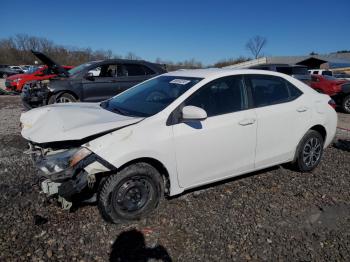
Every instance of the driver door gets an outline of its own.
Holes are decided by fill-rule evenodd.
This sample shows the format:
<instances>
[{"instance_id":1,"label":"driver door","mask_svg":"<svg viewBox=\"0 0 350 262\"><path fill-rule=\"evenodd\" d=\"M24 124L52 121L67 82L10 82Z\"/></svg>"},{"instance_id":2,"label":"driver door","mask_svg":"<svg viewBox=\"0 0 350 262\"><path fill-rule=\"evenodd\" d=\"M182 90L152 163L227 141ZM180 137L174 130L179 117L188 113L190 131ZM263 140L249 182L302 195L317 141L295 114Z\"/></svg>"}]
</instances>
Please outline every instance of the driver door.
<instances>
[{"instance_id":1,"label":"driver door","mask_svg":"<svg viewBox=\"0 0 350 262\"><path fill-rule=\"evenodd\" d=\"M253 169L255 153L257 128L255 110L247 108L247 96L242 76L230 76L215 80L202 87L185 101L184 106L190 105L199 107L205 110L208 116L206 120L200 121L181 122L173 126L174 145L176 154L178 177L181 187L188 188L204 184L236 175Z\"/></svg>"},{"instance_id":2,"label":"driver door","mask_svg":"<svg viewBox=\"0 0 350 262\"><path fill-rule=\"evenodd\" d=\"M91 69L88 73L89 73L91 77L87 77L83 78L82 83L83 87L84 99L85 102L97 102L105 100L113 96L118 93L119 86L118 82L118 78L117 74L119 65L117 64L103 64L105 65L100 65L95 68Z\"/></svg>"}]
</instances>

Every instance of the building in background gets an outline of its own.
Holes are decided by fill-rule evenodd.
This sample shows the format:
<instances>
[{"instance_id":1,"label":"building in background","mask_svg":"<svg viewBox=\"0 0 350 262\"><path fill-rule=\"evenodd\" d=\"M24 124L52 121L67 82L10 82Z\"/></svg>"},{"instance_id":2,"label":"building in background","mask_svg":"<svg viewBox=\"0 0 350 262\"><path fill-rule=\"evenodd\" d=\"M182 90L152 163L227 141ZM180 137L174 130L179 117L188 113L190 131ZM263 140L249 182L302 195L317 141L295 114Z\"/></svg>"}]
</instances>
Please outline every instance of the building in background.
<instances>
[{"instance_id":1,"label":"building in background","mask_svg":"<svg viewBox=\"0 0 350 262\"><path fill-rule=\"evenodd\" d=\"M282 64L299 65L303 65L308 67L308 69L316 69L320 68L325 69L329 69L333 71L350 73L350 53L334 53L327 55L318 55L296 56L278 56L264 57L240 63L225 67L226 68L237 68L235 69L244 68L248 68L252 66L267 64Z\"/></svg>"}]
</instances>

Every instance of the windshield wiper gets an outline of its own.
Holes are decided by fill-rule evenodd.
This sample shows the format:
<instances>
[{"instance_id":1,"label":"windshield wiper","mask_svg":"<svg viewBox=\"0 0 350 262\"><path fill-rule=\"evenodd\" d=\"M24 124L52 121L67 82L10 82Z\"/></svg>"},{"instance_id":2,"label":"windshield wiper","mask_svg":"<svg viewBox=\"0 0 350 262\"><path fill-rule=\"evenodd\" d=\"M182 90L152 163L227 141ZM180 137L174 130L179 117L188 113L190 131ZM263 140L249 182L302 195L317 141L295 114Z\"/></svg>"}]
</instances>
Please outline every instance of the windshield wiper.
<instances>
[{"instance_id":1,"label":"windshield wiper","mask_svg":"<svg viewBox=\"0 0 350 262\"><path fill-rule=\"evenodd\" d=\"M125 115L125 116L128 114L124 114L126 113L118 108L111 108L110 110L115 113L117 113L121 115Z\"/></svg>"}]
</instances>

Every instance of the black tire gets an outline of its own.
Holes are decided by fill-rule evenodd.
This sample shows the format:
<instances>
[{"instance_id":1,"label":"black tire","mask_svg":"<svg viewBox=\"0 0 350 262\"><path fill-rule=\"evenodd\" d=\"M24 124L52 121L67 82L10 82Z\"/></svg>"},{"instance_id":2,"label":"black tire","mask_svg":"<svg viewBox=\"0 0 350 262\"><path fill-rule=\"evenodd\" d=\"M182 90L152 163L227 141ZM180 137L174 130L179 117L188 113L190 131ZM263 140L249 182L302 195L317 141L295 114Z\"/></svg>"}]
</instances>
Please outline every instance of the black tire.
<instances>
[{"instance_id":1,"label":"black tire","mask_svg":"<svg viewBox=\"0 0 350 262\"><path fill-rule=\"evenodd\" d=\"M347 95L342 101L341 107L342 105L342 110L346 113L350 114L350 95Z\"/></svg>"},{"instance_id":2,"label":"black tire","mask_svg":"<svg viewBox=\"0 0 350 262\"><path fill-rule=\"evenodd\" d=\"M322 157L323 153L324 140L320 133L314 130L309 130L304 136L300 142L297 148L296 154L296 158L294 163L294 167L301 172L309 172L317 167Z\"/></svg>"},{"instance_id":3,"label":"black tire","mask_svg":"<svg viewBox=\"0 0 350 262\"><path fill-rule=\"evenodd\" d=\"M2 78L5 79L9 76L5 73L3 73Z\"/></svg>"},{"instance_id":4,"label":"black tire","mask_svg":"<svg viewBox=\"0 0 350 262\"><path fill-rule=\"evenodd\" d=\"M163 179L157 170L152 166L146 163L135 163L125 168L118 173L110 176L104 181L102 183L97 195L98 201L98 208L103 218L109 222L116 223L121 223L134 220L137 220L153 211L158 205L160 200L163 195Z\"/></svg>"},{"instance_id":5,"label":"black tire","mask_svg":"<svg viewBox=\"0 0 350 262\"><path fill-rule=\"evenodd\" d=\"M74 96L68 93L64 93L60 95L52 95L49 99L47 104L61 103L65 103L76 102L77 100Z\"/></svg>"}]
</instances>

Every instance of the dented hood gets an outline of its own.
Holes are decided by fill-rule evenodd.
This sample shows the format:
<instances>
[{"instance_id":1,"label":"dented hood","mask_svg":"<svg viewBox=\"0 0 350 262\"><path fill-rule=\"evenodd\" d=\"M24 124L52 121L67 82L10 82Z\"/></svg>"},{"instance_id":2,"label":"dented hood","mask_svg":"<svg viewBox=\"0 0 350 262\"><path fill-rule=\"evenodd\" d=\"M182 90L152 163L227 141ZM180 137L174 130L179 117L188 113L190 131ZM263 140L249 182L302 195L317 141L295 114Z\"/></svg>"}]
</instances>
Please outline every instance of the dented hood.
<instances>
[{"instance_id":1,"label":"dented hood","mask_svg":"<svg viewBox=\"0 0 350 262\"><path fill-rule=\"evenodd\" d=\"M111 112L100 107L100 103L68 103L66 104L55 104L30 110L22 114L20 119L22 126L22 131L21 133L24 138L35 143L47 143L63 141L81 140L87 137L110 131L129 125L136 123L142 120L144 118L125 116Z\"/></svg>"}]
</instances>

